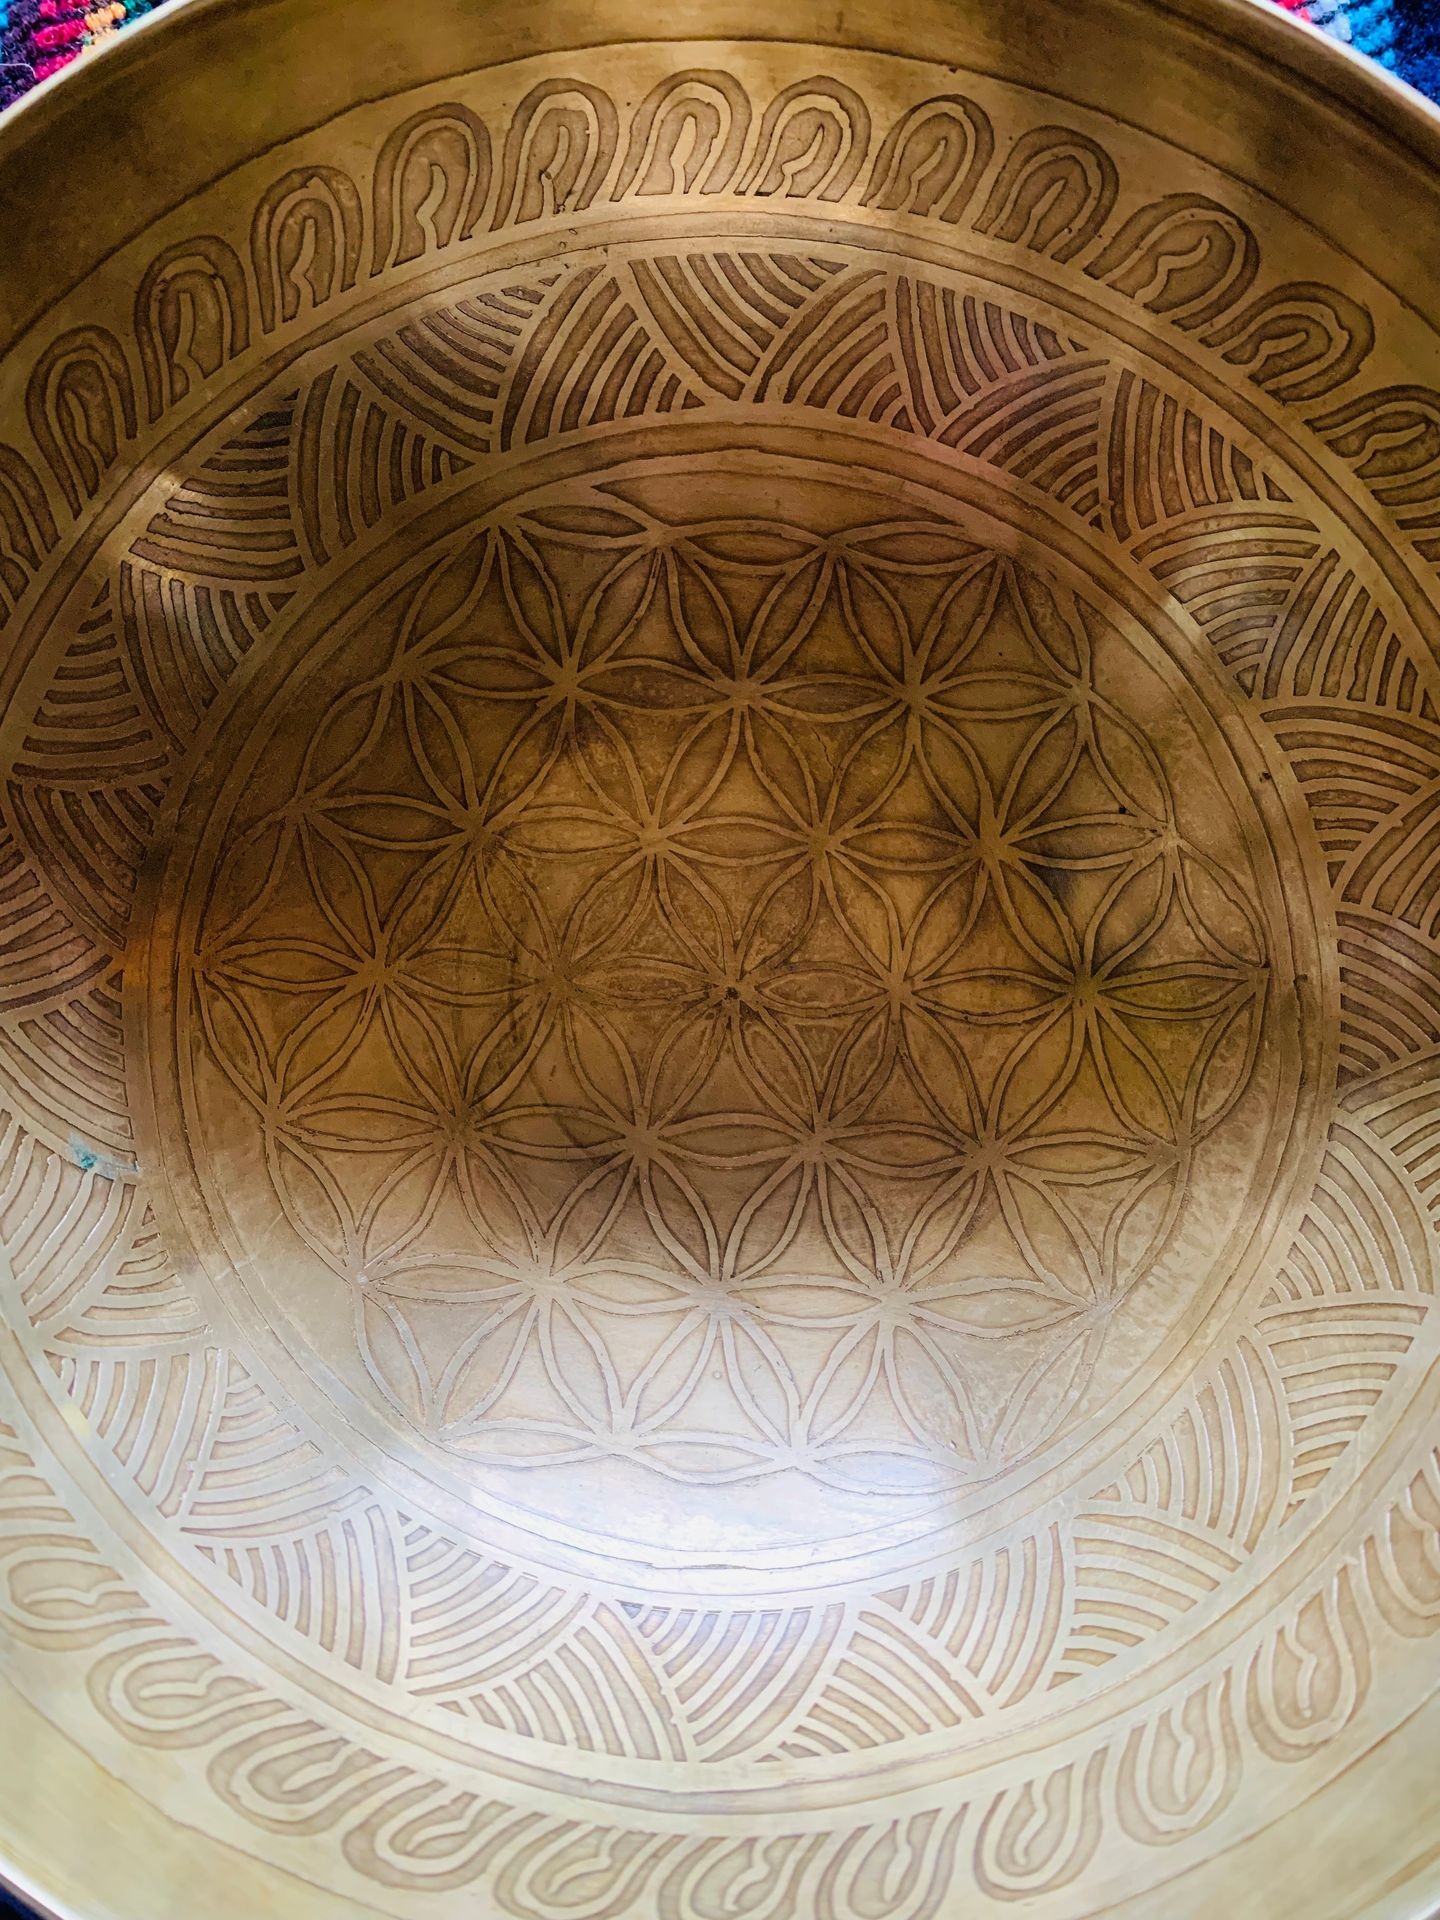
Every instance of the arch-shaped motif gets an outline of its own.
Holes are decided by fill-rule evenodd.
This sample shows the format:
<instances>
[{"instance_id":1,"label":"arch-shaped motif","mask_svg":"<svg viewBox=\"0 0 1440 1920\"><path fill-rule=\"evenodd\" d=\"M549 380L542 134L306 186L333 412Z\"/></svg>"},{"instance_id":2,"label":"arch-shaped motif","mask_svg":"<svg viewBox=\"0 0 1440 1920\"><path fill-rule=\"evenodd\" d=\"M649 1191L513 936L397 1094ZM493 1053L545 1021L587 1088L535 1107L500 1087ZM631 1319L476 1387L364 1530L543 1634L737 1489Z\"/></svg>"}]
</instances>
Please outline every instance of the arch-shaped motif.
<instances>
[{"instance_id":1,"label":"arch-shaped motif","mask_svg":"<svg viewBox=\"0 0 1440 1920\"><path fill-rule=\"evenodd\" d=\"M477 115L461 104L452 102L413 114L390 133L377 157L373 185L373 276L469 238L485 209L491 178L490 133Z\"/></svg>"},{"instance_id":2,"label":"arch-shaped motif","mask_svg":"<svg viewBox=\"0 0 1440 1920\"><path fill-rule=\"evenodd\" d=\"M663 195L673 192L715 194L729 186L739 163L750 127L751 112L749 96L733 75L720 70L694 69L666 78L650 91L634 115L626 154L612 197Z\"/></svg>"},{"instance_id":3,"label":"arch-shaped motif","mask_svg":"<svg viewBox=\"0 0 1440 1920\"><path fill-rule=\"evenodd\" d=\"M614 103L604 90L580 79L556 78L537 84L517 107L507 132L500 189L492 224L495 229L582 210L591 205L609 173L618 141L619 118Z\"/></svg>"},{"instance_id":4,"label":"arch-shaped motif","mask_svg":"<svg viewBox=\"0 0 1440 1920\"><path fill-rule=\"evenodd\" d=\"M1252 230L1240 217L1203 194L1176 193L1136 212L1085 268L1086 274L1128 296L1146 309L1190 330L1215 320L1245 294L1258 272L1259 248Z\"/></svg>"},{"instance_id":5,"label":"arch-shaped motif","mask_svg":"<svg viewBox=\"0 0 1440 1920\"><path fill-rule=\"evenodd\" d=\"M135 300L134 324L151 423L225 365L247 349L251 340L249 292L241 262L228 242L214 235L203 235L168 248L150 264L140 283Z\"/></svg>"},{"instance_id":6,"label":"arch-shaped motif","mask_svg":"<svg viewBox=\"0 0 1440 1920\"><path fill-rule=\"evenodd\" d=\"M1374 345L1374 323L1367 309L1335 288L1306 282L1283 285L1257 298L1242 313L1203 336L1205 344L1221 348L1226 362L1244 368L1249 379L1272 397L1290 403L1322 398L1356 375Z\"/></svg>"},{"instance_id":7,"label":"arch-shaped motif","mask_svg":"<svg viewBox=\"0 0 1440 1920\"><path fill-rule=\"evenodd\" d=\"M1118 192L1118 173L1112 158L1098 143L1074 129L1046 125L1023 134L1012 146L975 224L979 231L1067 262L1083 251L1103 228Z\"/></svg>"},{"instance_id":8,"label":"arch-shaped motif","mask_svg":"<svg viewBox=\"0 0 1440 1920\"><path fill-rule=\"evenodd\" d=\"M888 134L875 161L862 203L882 210L932 216L954 224L963 216L993 153L994 135L989 118L978 104L958 94L923 101L902 116Z\"/></svg>"},{"instance_id":9,"label":"arch-shaped motif","mask_svg":"<svg viewBox=\"0 0 1440 1920\"><path fill-rule=\"evenodd\" d=\"M324 166L296 168L281 176L259 200L252 220L251 247L263 331L269 333L354 287L359 268L365 219L359 193L350 175L338 167Z\"/></svg>"},{"instance_id":10,"label":"arch-shaped motif","mask_svg":"<svg viewBox=\"0 0 1440 1920\"><path fill-rule=\"evenodd\" d=\"M46 554L54 547L57 538L54 517L42 483L29 462L13 447L0 446L0 627L14 609Z\"/></svg>"},{"instance_id":11,"label":"arch-shaped motif","mask_svg":"<svg viewBox=\"0 0 1440 1920\"><path fill-rule=\"evenodd\" d=\"M755 154L741 190L752 194L837 201L845 196L868 156L870 133L869 108L853 89L831 78L816 76L784 88L767 107L761 126Z\"/></svg>"},{"instance_id":12,"label":"arch-shaped motif","mask_svg":"<svg viewBox=\"0 0 1440 1920\"><path fill-rule=\"evenodd\" d=\"M1379 502L1396 513L1400 526L1415 536L1417 549L1428 559L1440 561L1440 392L1418 384L1389 386L1346 403L1312 420L1315 430L1330 449L1348 461Z\"/></svg>"},{"instance_id":13,"label":"arch-shaped motif","mask_svg":"<svg viewBox=\"0 0 1440 1920\"><path fill-rule=\"evenodd\" d=\"M83 501L95 497L122 444L135 436L137 425L133 377L126 354L114 334L100 326L81 326L58 337L37 362L27 387L26 406L32 432L73 513L79 514Z\"/></svg>"}]
</instances>

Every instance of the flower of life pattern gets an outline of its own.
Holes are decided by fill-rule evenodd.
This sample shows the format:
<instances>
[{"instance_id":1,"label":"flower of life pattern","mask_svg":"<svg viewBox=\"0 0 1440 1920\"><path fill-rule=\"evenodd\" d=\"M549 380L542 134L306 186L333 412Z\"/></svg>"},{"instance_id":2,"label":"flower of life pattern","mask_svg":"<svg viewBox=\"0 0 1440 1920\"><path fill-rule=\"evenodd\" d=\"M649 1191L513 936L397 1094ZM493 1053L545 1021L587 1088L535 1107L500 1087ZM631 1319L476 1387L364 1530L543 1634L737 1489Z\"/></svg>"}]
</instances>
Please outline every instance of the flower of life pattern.
<instances>
[{"instance_id":1,"label":"flower of life pattern","mask_svg":"<svg viewBox=\"0 0 1440 1920\"><path fill-rule=\"evenodd\" d=\"M1070 587L935 516L891 512L874 492L778 494L765 512L735 513L736 487L699 471L669 491L578 483L443 542L346 641L340 677L277 728L207 899L191 988L209 1053L259 1128L270 1187L299 1243L348 1291L367 1372L401 1416L443 1446L533 1467L619 1459L685 1483L792 1474L848 1494L919 1494L988 1478L1033 1454L1077 1419L1120 1309L1167 1243L1253 1073L1267 990L1266 944L1237 845L1183 827L1159 740L1125 713L1117 637Z\"/></svg>"},{"instance_id":2,"label":"flower of life pattern","mask_svg":"<svg viewBox=\"0 0 1440 1920\"><path fill-rule=\"evenodd\" d=\"M1397 282L1324 241L1310 223L1175 145L1109 77L1088 105L942 67L775 40L694 52L675 42L587 47L372 101L175 206L49 309L9 387L0 431L0 619L7 623L0 897L0 1642L8 1678L103 1767L207 1842L278 1870L275 1902L247 1898L241 1873L201 1871L235 1909L504 1913L517 1920L920 1920L1018 1906L1047 1919L1244 1905L1362 1910L1372 1868L1396 1895L1424 1832L1416 1729L1434 1724L1438 713L1432 296L1396 256ZM376 1013L318 1113L291 1073L275 1090L286 1039L328 1002L306 1043L312 1065L335 1059L357 950L324 915L301 855L275 881L269 932L309 940L247 981L226 933L276 863L258 837L250 872L215 866L234 822L297 799L317 715L344 762L340 714L381 670L427 579L524 536L559 589L571 638L599 574L570 594L571 543L671 546L739 523L834 555L927 520L917 502L961 498L969 549L1024 555L1000 617L1078 621L1095 702L1142 723L1173 808L1175 844L1211 861L1234 898L1194 883L1184 911L1243 960L1245 907L1264 914L1263 1005L1237 1013L1200 1067L1202 1007L1167 1024L1132 1004L1118 1028L1146 1036L1173 1088L1200 1084L1187 1193L1165 1237L1135 1163L1041 1165L1014 1203L1038 1245L1032 1264L1000 1209L995 1169L941 1279L984 1296L991 1319L945 1307L951 1373L922 1405L924 1446L904 1428L882 1366L846 1432L859 1361L821 1407L826 1439L885 1443L794 1473L733 1397L722 1330L708 1374L672 1354L687 1401L627 1455L638 1380L689 1307L636 1175L582 1315L615 1370L598 1395L580 1331L550 1357L571 1439L557 1446L539 1310L506 1393L481 1405L516 1346L498 1320L440 1395L449 1366L515 1279L475 1286L477 1237L453 1169L436 1183L435 1074L397 979L464 1062L491 1008L448 1004L406 950L386 987L399 1050ZM616 1136L575 1130L563 1034L524 1071L497 1147L552 1222ZM514 1001L604 849L517 844L491 950ZM316 868L344 927L392 926L412 871L437 852L434 805L408 847L325 819ZM1015 1302L1072 1292L1112 1213L1158 1246L1149 1279L1123 1281L1094 1350L1015 1316ZM685 952L663 971L637 935L617 968L631 997L601 1011L638 1060L711 923L681 916ZM762 1177L728 1138L679 1165L710 1210L731 1223ZM782 453L831 460L865 508L821 522L776 482ZM649 779L677 704L590 701ZM1017 860L1074 931L1092 925L1104 871ZM805 1403L850 1323L767 1328ZM748 447L755 464L727 501L677 481L670 450ZM813 1063L824 1039L798 960L760 1009ZM923 875L864 871L842 903L873 952L878 895L923 905ZM978 1095L990 1096L1018 1024L983 1031L947 1000ZM784 1260L818 1287L836 1283L829 1221L803 1212ZM880 1229L903 1192L886 1162L827 1154L871 1199ZM802 1540L744 1536L784 1485L808 1526ZM402 1297L405 1263L456 1251L441 1298ZM670 478L643 502L613 484L625 446ZM430 1172L374 1098L431 1115ZM740 942L740 877L690 860ZM1343 170L1369 204L1407 204L1404 174ZM27 1785L56 1792L55 1742L22 1740ZM841 1246L894 1256L893 1236L843 1214ZM1057 1351L1022 1419L1003 1429L1047 1337ZM1391 1820L1358 1850L1342 1816L1384 1802ZM145 1848L174 1893L190 1842ZM925 632L924 584L878 573ZM492 758L528 723L490 700ZM1203 97L1212 63L1193 39L1177 68ZM965 732L1000 796L998 733ZM221 961L220 990L194 972L197 926ZM1118 1130L1101 1082L1086 1109L1105 1142ZM609 476L536 498L528 476ZM662 1293L617 1301L620 1283L659 1270ZM478 886L453 945L479 951ZM913 831L905 793L885 794L897 840ZM413 766L390 801L426 802ZM880 1115L897 1130L925 1124L910 1105Z\"/></svg>"}]
</instances>

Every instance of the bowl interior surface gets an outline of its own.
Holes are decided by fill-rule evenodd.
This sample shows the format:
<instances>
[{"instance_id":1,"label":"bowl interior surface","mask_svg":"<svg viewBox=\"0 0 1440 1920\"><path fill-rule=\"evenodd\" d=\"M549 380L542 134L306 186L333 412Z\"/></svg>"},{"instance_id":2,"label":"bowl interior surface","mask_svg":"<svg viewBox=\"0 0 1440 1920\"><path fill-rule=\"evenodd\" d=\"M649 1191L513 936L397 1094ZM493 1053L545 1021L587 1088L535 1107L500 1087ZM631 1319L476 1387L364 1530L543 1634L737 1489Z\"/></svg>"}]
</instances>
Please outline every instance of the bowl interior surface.
<instances>
[{"instance_id":1,"label":"bowl interior surface","mask_svg":"<svg viewBox=\"0 0 1440 1920\"><path fill-rule=\"evenodd\" d=\"M1318 39L1243 6L849 9L680 6L664 33L617 5L460 12L199 0L0 125L0 196L50 197L0 281L0 1651L14 1742L0 1762L0 1867L57 1912L500 1914L511 1920L924 1920L954 1914L1415 1914L1435 1895L1434 1640L1440 1608L1436 1203L1440 1203L1440 409L1432 119ZM146 101L150 119L93 205L76 188Z\"/></svg>"}]
</instances>

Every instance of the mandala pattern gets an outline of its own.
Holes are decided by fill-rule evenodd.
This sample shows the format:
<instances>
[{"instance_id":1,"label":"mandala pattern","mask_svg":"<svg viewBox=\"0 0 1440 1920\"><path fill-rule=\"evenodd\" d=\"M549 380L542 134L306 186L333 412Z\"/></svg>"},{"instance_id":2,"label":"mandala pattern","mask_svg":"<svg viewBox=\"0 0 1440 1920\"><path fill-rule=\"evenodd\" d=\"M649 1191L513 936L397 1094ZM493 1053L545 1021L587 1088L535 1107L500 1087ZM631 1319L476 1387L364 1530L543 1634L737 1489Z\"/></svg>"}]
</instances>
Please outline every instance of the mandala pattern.
<instances>
[{"instance_id":1,"label":"mandala pattern","mask_svg":"<svg viewBox=\"0 0 1440 1920\"><path fill-rule=\"evenodd\" d=\"M1240 832L1214 808L1207 845L1187 833L1156 742L1123 707L1129 650L1077 596L936 517L856 519L884 501L820 483L793 492L793 517L736 517L717 505L757 477L704 467L672 477L668 511L645 509L660 483L568 488L452 543L345 645L345 683L288 703L303 720L267 752L205 911L195 992L208 1047L260 1123L272 1188L300 1241L350 1289L367 1364L400 1410L451 1445L561 1466L617 1454L676 1478L723 1482L790 1470L859 1491L920 1489L987 1475L1035 1450L1083 1400L1096 1355L1138 1279L1154 1275L1182 1211L1210 1207L1206 1149L1250 1085L1265 1007L1266 951Z\"/></svg>"},{"instance_id":2,"label":"mandala pattern","mask_svg":"<svg viewBox=\"0 0 1440 1920\"><path fill-rule=\"evenodd\" d=\"M186 199L187 141L166 147L163 212L144 230L107 201L15 241L0 319L37 309L0 368L0 1682L24 1695L19 1761L0 1755L0 1854L26 1868L57 1805L130 1838L114 1905L474 1920L931 1920L1223 1912L1269 1920L1433 1902L1440 1555L1440 462L1434 294L1404 250L1333 243L1356 193L1425 212L1410 170L1380 158L1340 82L1250 60L1264 140L1239 89L1206 119L1210 167L1047 0L1018 0L1003 48L968 11L920 0L898 16L811 14L820 47L760 37L701 49L620 34L574 53L504 36L569 31L558 8L476 24L495 66L424 68L422 10L388 19L383 91L290 138L318 105L269 90L264 153L215 78L215 144ZM1181 0L1146 25L1202 104L1216 88ZM32 136L61 161L45 99L0 132L0 180ZM282 0L295 46L331 44L314 0ZM219 8L189 58L218 64Z\"/></svg>"}]
</instances>

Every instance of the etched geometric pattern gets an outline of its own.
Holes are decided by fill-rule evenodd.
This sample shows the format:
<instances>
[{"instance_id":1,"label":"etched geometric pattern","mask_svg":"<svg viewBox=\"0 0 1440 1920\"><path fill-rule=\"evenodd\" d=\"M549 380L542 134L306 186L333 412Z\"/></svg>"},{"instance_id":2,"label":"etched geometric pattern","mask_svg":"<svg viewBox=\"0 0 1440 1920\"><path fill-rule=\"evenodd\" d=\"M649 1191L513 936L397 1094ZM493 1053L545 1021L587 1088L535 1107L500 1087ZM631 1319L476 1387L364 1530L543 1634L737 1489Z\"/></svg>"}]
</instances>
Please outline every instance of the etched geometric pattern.
<instances>
[{"instance_id":1,"label":"etched geometric pattern","mask_svg":"<svg viewBox=\"0 0 1440 1920\"><path fill-rule=\"evenodd\" d=\"M1440 395L1354 264L1174 147L975 75L771 42L690 70L674 46L604 47L456 78L451 97L375 101L178 209L47 315L5 404L0 464L0 621L14 657L0 742L0 1645L6 1673L103 1763L204 1833L365 1910L560 1920L938 1920L1016 1903L1049 1919L1171 1902L1365 1767L1431 1688L1440 1606L1440 1466L1435 1423L1440 1227Z\"/></svg>"},{"instance_id":2,"label":"etched geometric pattern","mask_svg":"<svg viewBox=\"0 0 1440 1920\"><path fill-rule=\"evenodd\" d=\"M1123 676L1090 639L1099 616L1025 566L928 517L817 529L777 519L665 519L603 483L499 519L426 565L372 633L357 634L321 724L275 746L206 898L194 984L206 1044L259 1123L273 1191L300 1240L349 1287L367 1365L399 1410L450 1445L555 1466L616 1453L676 1479L720 1483L787 1471L871 1493L984 1477L1034 1451L1081 1401L1098 1351L1132 1287L1206 1190L1204 1148L1248 1086L1265 1012L1264 937L1244 877L1185 834L1161 757L1106 684Z\"/></svg>"}]
</instances>

